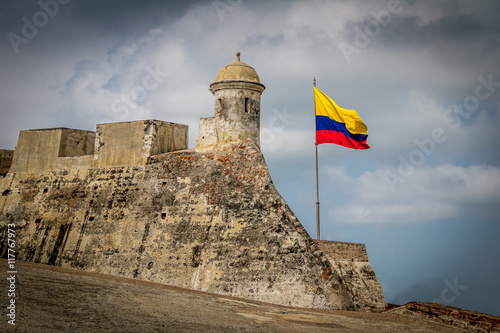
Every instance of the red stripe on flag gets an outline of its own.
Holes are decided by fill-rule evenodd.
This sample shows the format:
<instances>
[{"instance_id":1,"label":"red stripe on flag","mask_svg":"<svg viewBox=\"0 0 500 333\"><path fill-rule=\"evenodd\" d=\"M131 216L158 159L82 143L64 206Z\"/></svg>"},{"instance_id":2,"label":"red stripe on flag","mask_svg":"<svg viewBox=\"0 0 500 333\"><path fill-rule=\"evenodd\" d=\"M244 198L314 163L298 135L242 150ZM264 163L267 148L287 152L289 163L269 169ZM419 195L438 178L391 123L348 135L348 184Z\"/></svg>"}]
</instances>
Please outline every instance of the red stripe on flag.
<instances>
[{"instance_id":1,"label":"red stripe on flag","mask_svg":"<svg viewBox=\"0 0 500 333\"><path fill-rule=\"evenodd\" d=\"M366 140L361 141L357 141L350 138L346 136L341 132L326 130L317 130L316 133L316 144L318 145L324 143L332 143L344 146L348 148L357 149L367 149L371 147L366 143Z\"/></svg>"}]
</instances>

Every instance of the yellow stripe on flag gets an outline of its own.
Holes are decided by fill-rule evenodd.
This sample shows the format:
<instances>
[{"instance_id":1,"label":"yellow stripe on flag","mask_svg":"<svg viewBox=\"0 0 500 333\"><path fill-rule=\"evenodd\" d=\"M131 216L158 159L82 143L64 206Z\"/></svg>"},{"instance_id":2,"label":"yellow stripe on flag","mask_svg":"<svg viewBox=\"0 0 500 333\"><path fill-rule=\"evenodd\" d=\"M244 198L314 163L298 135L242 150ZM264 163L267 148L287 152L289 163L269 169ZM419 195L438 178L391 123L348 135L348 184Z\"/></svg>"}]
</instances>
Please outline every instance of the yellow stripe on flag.
<instances>
[{"instance_id":1,"label":"yellow stripe on flag","mask_svg":"<svg viewBox=\"0 0 500 333\"><path fill-rule=\"evenodd\" d=\"M358 115L355 110L350 110L340 107L330 98L325 94L315 87L314 87L316 110L316 116L326 116L337 122L344 123L348 131L353 134L367 134L367 127Z\"/></svg>"}]
</instances>

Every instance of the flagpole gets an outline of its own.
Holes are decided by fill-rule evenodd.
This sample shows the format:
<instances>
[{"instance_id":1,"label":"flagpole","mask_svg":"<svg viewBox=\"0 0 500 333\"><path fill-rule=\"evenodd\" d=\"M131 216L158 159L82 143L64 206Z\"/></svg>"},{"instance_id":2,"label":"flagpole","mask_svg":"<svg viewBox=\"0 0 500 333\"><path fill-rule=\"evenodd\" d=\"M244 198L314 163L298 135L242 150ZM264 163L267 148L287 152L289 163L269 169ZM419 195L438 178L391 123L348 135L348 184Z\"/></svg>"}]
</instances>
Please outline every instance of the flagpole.
<instances>
[{"instance_id":1,"label":"flagpole","mask_svg":"<svg viewBox=\"0 0 500 333\"><path fill-rule=\"evenodd\" d=\"M316 103L314 98L315 126L315 146L316 168L316 188L317 200L316 204L317 226L317 240L320 240L320 209L319 192L319 188L318 167L318 148L316 136L317 125L316 122ZM316 80L314 76L313 85L315 88L316 86Z\"/></svg>"}]
</instances>

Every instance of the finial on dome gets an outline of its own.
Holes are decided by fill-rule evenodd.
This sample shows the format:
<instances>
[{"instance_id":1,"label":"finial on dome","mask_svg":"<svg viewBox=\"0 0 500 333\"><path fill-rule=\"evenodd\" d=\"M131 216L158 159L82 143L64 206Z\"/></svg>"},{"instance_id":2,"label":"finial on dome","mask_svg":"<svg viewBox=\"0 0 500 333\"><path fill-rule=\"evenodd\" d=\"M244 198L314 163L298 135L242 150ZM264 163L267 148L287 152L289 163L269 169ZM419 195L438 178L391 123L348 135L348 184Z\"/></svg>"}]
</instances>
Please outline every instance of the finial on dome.
<instances>
[{"instance_id":1,"label":"finial on dome","mask_svg":"<svg viewBox=\"0 0 500 333\"><path fill-rule=\"evenodd\" d=\"M252 81L260 84L260 80L258 75L254 68L245 63L240 61L241 52L236 52L236 61L233 61L224 66L219 72L214 82L223 81Z\"/></svg>"}]
</instances>

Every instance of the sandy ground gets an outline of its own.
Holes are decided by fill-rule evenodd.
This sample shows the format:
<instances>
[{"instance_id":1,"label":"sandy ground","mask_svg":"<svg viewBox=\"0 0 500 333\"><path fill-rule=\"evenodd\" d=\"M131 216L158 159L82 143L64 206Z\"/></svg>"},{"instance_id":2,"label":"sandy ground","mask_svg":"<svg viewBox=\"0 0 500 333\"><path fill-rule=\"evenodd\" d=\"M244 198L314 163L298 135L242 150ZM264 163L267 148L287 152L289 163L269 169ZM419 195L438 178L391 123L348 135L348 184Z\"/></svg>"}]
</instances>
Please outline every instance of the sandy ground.
<instances>
[{"instance_id":1,"label":"sandy ground","mask_svg":"<svg viewBox=\"0 0 500 333\"><path fill-rule=\"evenodd\" d=\"M401 314L352 312L333 310L318 310L286 307L183 289L155 283L51 266L28 263L16 262L15 326L8 323L7 308L10 302L7 260L1 259L0 305L2 309L0 328L0 332L191 332L398 332L460 332L460 330L423 319Z\"/></svg>"}]
</instances>

